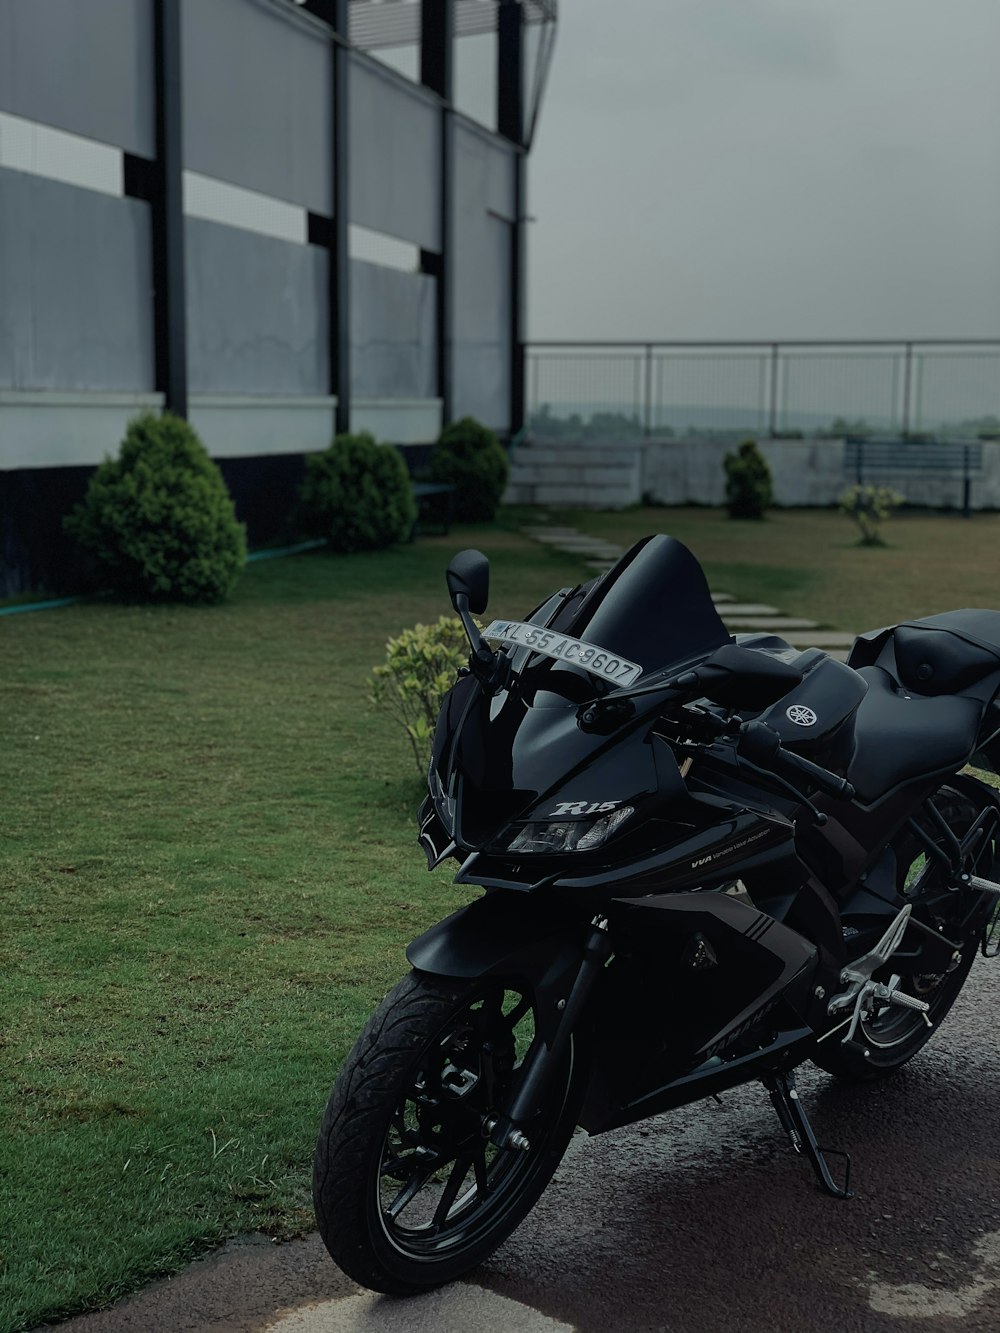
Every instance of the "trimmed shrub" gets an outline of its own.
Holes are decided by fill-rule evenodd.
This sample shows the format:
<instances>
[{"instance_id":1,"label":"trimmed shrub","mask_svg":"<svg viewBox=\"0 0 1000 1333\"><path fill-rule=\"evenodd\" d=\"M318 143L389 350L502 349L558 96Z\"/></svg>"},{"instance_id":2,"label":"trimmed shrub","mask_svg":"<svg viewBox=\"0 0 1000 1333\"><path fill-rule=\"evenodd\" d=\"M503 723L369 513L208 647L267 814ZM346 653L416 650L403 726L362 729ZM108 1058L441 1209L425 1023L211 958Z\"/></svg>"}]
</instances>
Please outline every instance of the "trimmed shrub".
<instances>
[{"instance_id":1,"label":"trimmed shrub","mask_svg":"<svg viewBox=\"0 0 1000 1333\"><path fill-rule=\"evenodd\" d=\"M457 617L441 616L434 625L418 624L387 641L385 663L375 667L369 680L369 698L372 705L386 712L402 726L408 738L418 770L424 776L428 767L435 724L445 694L454 685L458 669L468 663L470 647L461 622Z\"/></svg>"},{"instance_id":2,"label":"trimmed shrub","mask_svg":"<svg viewBox=\"0 0 1000 1333\"><path fill-rule=\"evenodd\" d=\"M730 517L739 518L762 519L766 508L772 503L773 496L771 472L766 460L753 440L747 440L740 444L736 454L727 453L724 458L726 503Z\"/></svg>"},{"instance_id":3,"label":"trimmed shrub","mask_svg":"<svg viewBox=\"0 0 1000 1333\"><path fill-rule=\"evenodd\" d=\"M861 535L859 544L865 546L885 546L881 533L881 525L904 501L903 495L888 487L868 484L853 486L844 491L839 500L839 509L857 524Z\"/></svg>"},{"instance_id":4,"label":"trimmed shrub","mask_svg":"<svg viewBox=\"0 0 1000 1333\"><path fill-rule=\"evenodd\" d=\"M463 521L491 521L494 517L509 476L509 461L494 432L470 417L466 417L446 427L432 451L427 471L428 479L435 482L454 485L456 489L456 512Z\"/></svg>"},{"instance_id":5,"label":"trimmed shrub","mask_svg":"<svg viewBox=\"0 0 1000 1333\"><path fill-rule=\"evenodd\" d=\"M121 595L136 599L220 603L232 591L246 560L245 528L235 517L234 506L220 471L186 421L166 413L160 417L147 413L130 422L117 459L106 458L91 478L84 500L63 520L66 531L94 556L99 576Z\"/></svg>"},{"instance_id":6,"label":"trimmed shrub","mask_svg":"<svg viewBox=\"0 0 1000 1333\"><path fill-rule=\"evenodd\" d=\"M334 551L349 552L379 549L409 538L417 514L409 477L400 451L391 445L379 445L369 433L337 435L329 448L306 459L306 474L299 493L302 525L308 534L325 539Z\"/></svg>"}]
</instances>

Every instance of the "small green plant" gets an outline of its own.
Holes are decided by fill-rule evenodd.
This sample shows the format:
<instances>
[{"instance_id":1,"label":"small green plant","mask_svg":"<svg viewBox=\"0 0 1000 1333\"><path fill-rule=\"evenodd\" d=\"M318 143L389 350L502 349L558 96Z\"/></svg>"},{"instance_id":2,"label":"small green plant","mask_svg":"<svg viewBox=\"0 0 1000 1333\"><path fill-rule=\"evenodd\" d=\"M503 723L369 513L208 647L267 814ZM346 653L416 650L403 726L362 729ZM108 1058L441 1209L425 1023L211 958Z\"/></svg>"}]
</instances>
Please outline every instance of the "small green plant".
<instances>
[{"instance_id":1,"label":"small green plant","mask_svg":"<svg viewBox=\"0 0 1000 1333\"><path fill-rule=\"evenodd\" d=\"M446 427L432 451L427 471L429 480L457 487L456 510L464 521L491 521L495 515L509 475L509 461L494 432L470 417L466 417Z\"/></svg>"},{"instance_id":2,"label":"small green plant","mask_svg":"<svg viewBox=\"0 0 1000 1333\"><path fill-rule=\"evenodd\" d=\"M772 479L769 466L754 440L746 440L738 446L737 454L727 453L724 458L726 503L730 517L737 518L762 519L773 498Z\"/></svg>"},{"instance_id":3,"label":"small green plant","mask_svg":"<svg viewBox=\"0 0 1000 1333\"><path fill-rule=\"evenodd\" d=\"M881 535L881 523L890 517L903 501L905 497L889 487L868 484L851 486L840 496L839 509L857 524L861 534L860 546L884 546L885 542Z\"/></svg>"},{"instance_id":4,"label":"small green plant","mask_svg":"<svg viewBox=\"0 0 1000 1333\"><path fill-rule=\"evenodd\" d=\"M835 438L851 437L856 438L868 438L872 433L872 428L863 418L851 419L838 416L834 418L825 434Z\"/></svg>"},{"instance_id":5,"label":"small green plant","mask_svg":"<svg viewBox=\"0 0 1000 1333\"><path fill-rule=\"evenodd\" d=\"M306 473L299 494L301 523L307 534L325 539L334 551L349 552L380 549L409 538L417 514L407 469L399 450L389 445L379 445L369 433L337 435L329 448L306 459Z\"/></svg>"},{"instance_id":6,"label":"small green plant","mask_svg":"<svg viewBox=\"0 0 1000 1333\"><path fill-rule=\"evenodd\" d=\"M392 716L406 732L418 770L423 775L427 770L435 725L444 696L455 682L458 669L468 662L469 644L460 620L455 617L441 616L434 625L418 624L387 641L385 663L375 667L368 682L370 703Z\"/></svg>"},{"instance_id":7,"label":"small green plant","mask_svg":"<svg viewBox=\"0 0 1000 1333\"><path fill-rule=\"evenodd\" d=\"M65 529L94 557L98 573L117 593L141 600L166 600L213 603L222 601L233 588L246 560L245 528L236 518L233 504L220 471L187 421L170 415L145 414L130 422L117 459L106 458L91 477L85 497L64 520Z\"/></svg>"}]
</instances>

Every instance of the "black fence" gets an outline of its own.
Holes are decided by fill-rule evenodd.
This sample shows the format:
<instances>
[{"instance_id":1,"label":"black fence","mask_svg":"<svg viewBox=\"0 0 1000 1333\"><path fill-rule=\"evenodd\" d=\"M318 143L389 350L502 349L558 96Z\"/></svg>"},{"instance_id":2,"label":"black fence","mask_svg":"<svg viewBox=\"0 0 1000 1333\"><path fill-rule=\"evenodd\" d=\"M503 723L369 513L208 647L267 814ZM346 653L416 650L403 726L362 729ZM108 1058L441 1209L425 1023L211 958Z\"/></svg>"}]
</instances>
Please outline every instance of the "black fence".
<instances>
[{"instance_id":1,"label":"black fence","mask_svg":"<svg viewBox=\"0 0 1000 1333\"><path fill-rule=\"evenodd\" d=\"M534 434L649 435L749 434L775 437L831 435L911 437L925 435L1000 436L1000 340L963 340L736 342L534 342L526 347L526 421Z\"/></svg>"}]
</instances>

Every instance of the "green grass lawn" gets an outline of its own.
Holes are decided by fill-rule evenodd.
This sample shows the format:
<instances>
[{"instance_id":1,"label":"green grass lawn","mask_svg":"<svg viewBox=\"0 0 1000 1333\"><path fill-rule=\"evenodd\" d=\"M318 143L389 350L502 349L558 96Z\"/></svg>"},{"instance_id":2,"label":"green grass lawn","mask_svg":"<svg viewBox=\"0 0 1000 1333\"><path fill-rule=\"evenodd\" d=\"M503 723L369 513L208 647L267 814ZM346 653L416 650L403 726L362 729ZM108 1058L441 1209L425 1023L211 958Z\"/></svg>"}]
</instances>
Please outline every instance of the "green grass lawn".
<instances>
[{"instance_id":1,"label":"green grass lawn","mask_svg":"<svg viewBox=\"0 0 1000 1333\"><path fill-rule=\"evenodd\" d=\"M506 526L458 531L399 550L357 557L302 556L249 566L232 602L220 608L131 607L102 602L0 619L0 791L0 1013L0 1333L108 1301L229 1235L254 1228L285 1236L312 1225L307 1190L312 1142L332 1076L373 1004L404 969L408 938L469 897L444 871L428 876L413 837L421 785L404 735L365 704L365 681L391 633L447 610L442 568L461 545L479 545L493 558L492 612L521 616L553 589L586 576L583 563L529 543ZM777 511L765 523L734 523L713 510L652 510L558 517L624 543L653 530L674 533L706 563L713 585L851 630L961 605L1000 606L995 550L1000 517L901 517L888 524L886 550L857 549L849 521L834 513Z\"/></svg>"},{"instance_id":2,"label":"green grass lawn","mask_svg":"<svg viewBox=\"0 0 1000 1333\"><path fill-rule=\"evenodd\" d=\"M882 526L886 547L865 549L857 544L857 530L846 516L830 510L772 510L764 521L730 520L722 509L657 507L614 513L573 512L559 519L624 545L651 531L671 533L691 548L705 567L713 587L731 592L741 599L769 602L790 615L810 617L834 628L859 632L914 617L966 606L1000 608L1000 513L980 513L967 520L955 514L899 513Z\"/></svg>"},{"instance_id":3,"label":"green grass lawn","mask_svg":"<svg viewBox=\"0 0 1000 1333\"><path fill-rule=\"evenodd\" d=\"M391 633L449 610L442 569L455 548L477 543L494 557L494 605L525 613L555 586L578 581L583 566L503 531L470 530L395 551L354 557L302 556L249 566L232 602L220 608L130 607L104 602L0 619L0 787L4 795L0 828L0 1087L0 1331L108 1301L228 1235L255 1228L286 1235L311 1226L308 1187L311 1147L332 1077L372 1006L406 967L403 951L408 938L474 894L453 887L446 871L429 876L415 841L415 813L423 788L404 734L365 703L365 681Z\"/></svg>"}]
</instances>

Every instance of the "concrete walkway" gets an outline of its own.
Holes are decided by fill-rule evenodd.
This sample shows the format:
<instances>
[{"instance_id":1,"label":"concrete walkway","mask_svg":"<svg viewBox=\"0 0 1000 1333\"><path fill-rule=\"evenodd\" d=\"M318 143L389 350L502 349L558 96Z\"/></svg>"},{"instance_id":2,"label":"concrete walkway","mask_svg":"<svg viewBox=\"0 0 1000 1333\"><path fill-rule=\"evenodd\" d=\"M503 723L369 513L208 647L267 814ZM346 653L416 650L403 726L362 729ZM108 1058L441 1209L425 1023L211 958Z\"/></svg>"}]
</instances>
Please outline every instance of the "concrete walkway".
<instances>
[{"instance_id":1,"label":"concrete walkway","mask_svg":"<svg viewBox=\"0 0 1000 1333\"><path fill-rule=\"evenodd\" d=\"M574 1333L572 1326L512 1297L467 1280L403 1301L381 1296L357 1286L332 1263L317 1234L302 1239L274 1246L261 1236L244 1237L189 1265L174 1277L153 1283L135 1296L104 1311L73 1318L57 1326L61 1333L466 1333Z\"/></svg>"},{"instance_id":2,"label":"concrete walkway","mask_svg":"<svg viewBox=\"0 0 1000 1333\"><path fill-rule=\"evenodd\" d=\"M818 622L807 618L786 616L777 608L768 604L737 602L729 593L713 591L712 596L724 624L734 634L761 632L774 633L796 648L818 647L840 661L845 661L856 636L852 633L825 628ZM624 552L624 548L600 538L591 537L572 527L537 523L522 528L523 534L560 552L585 557L587 567L595 573L602 573L609 569Z\"/></svg>"}]
</instances>

